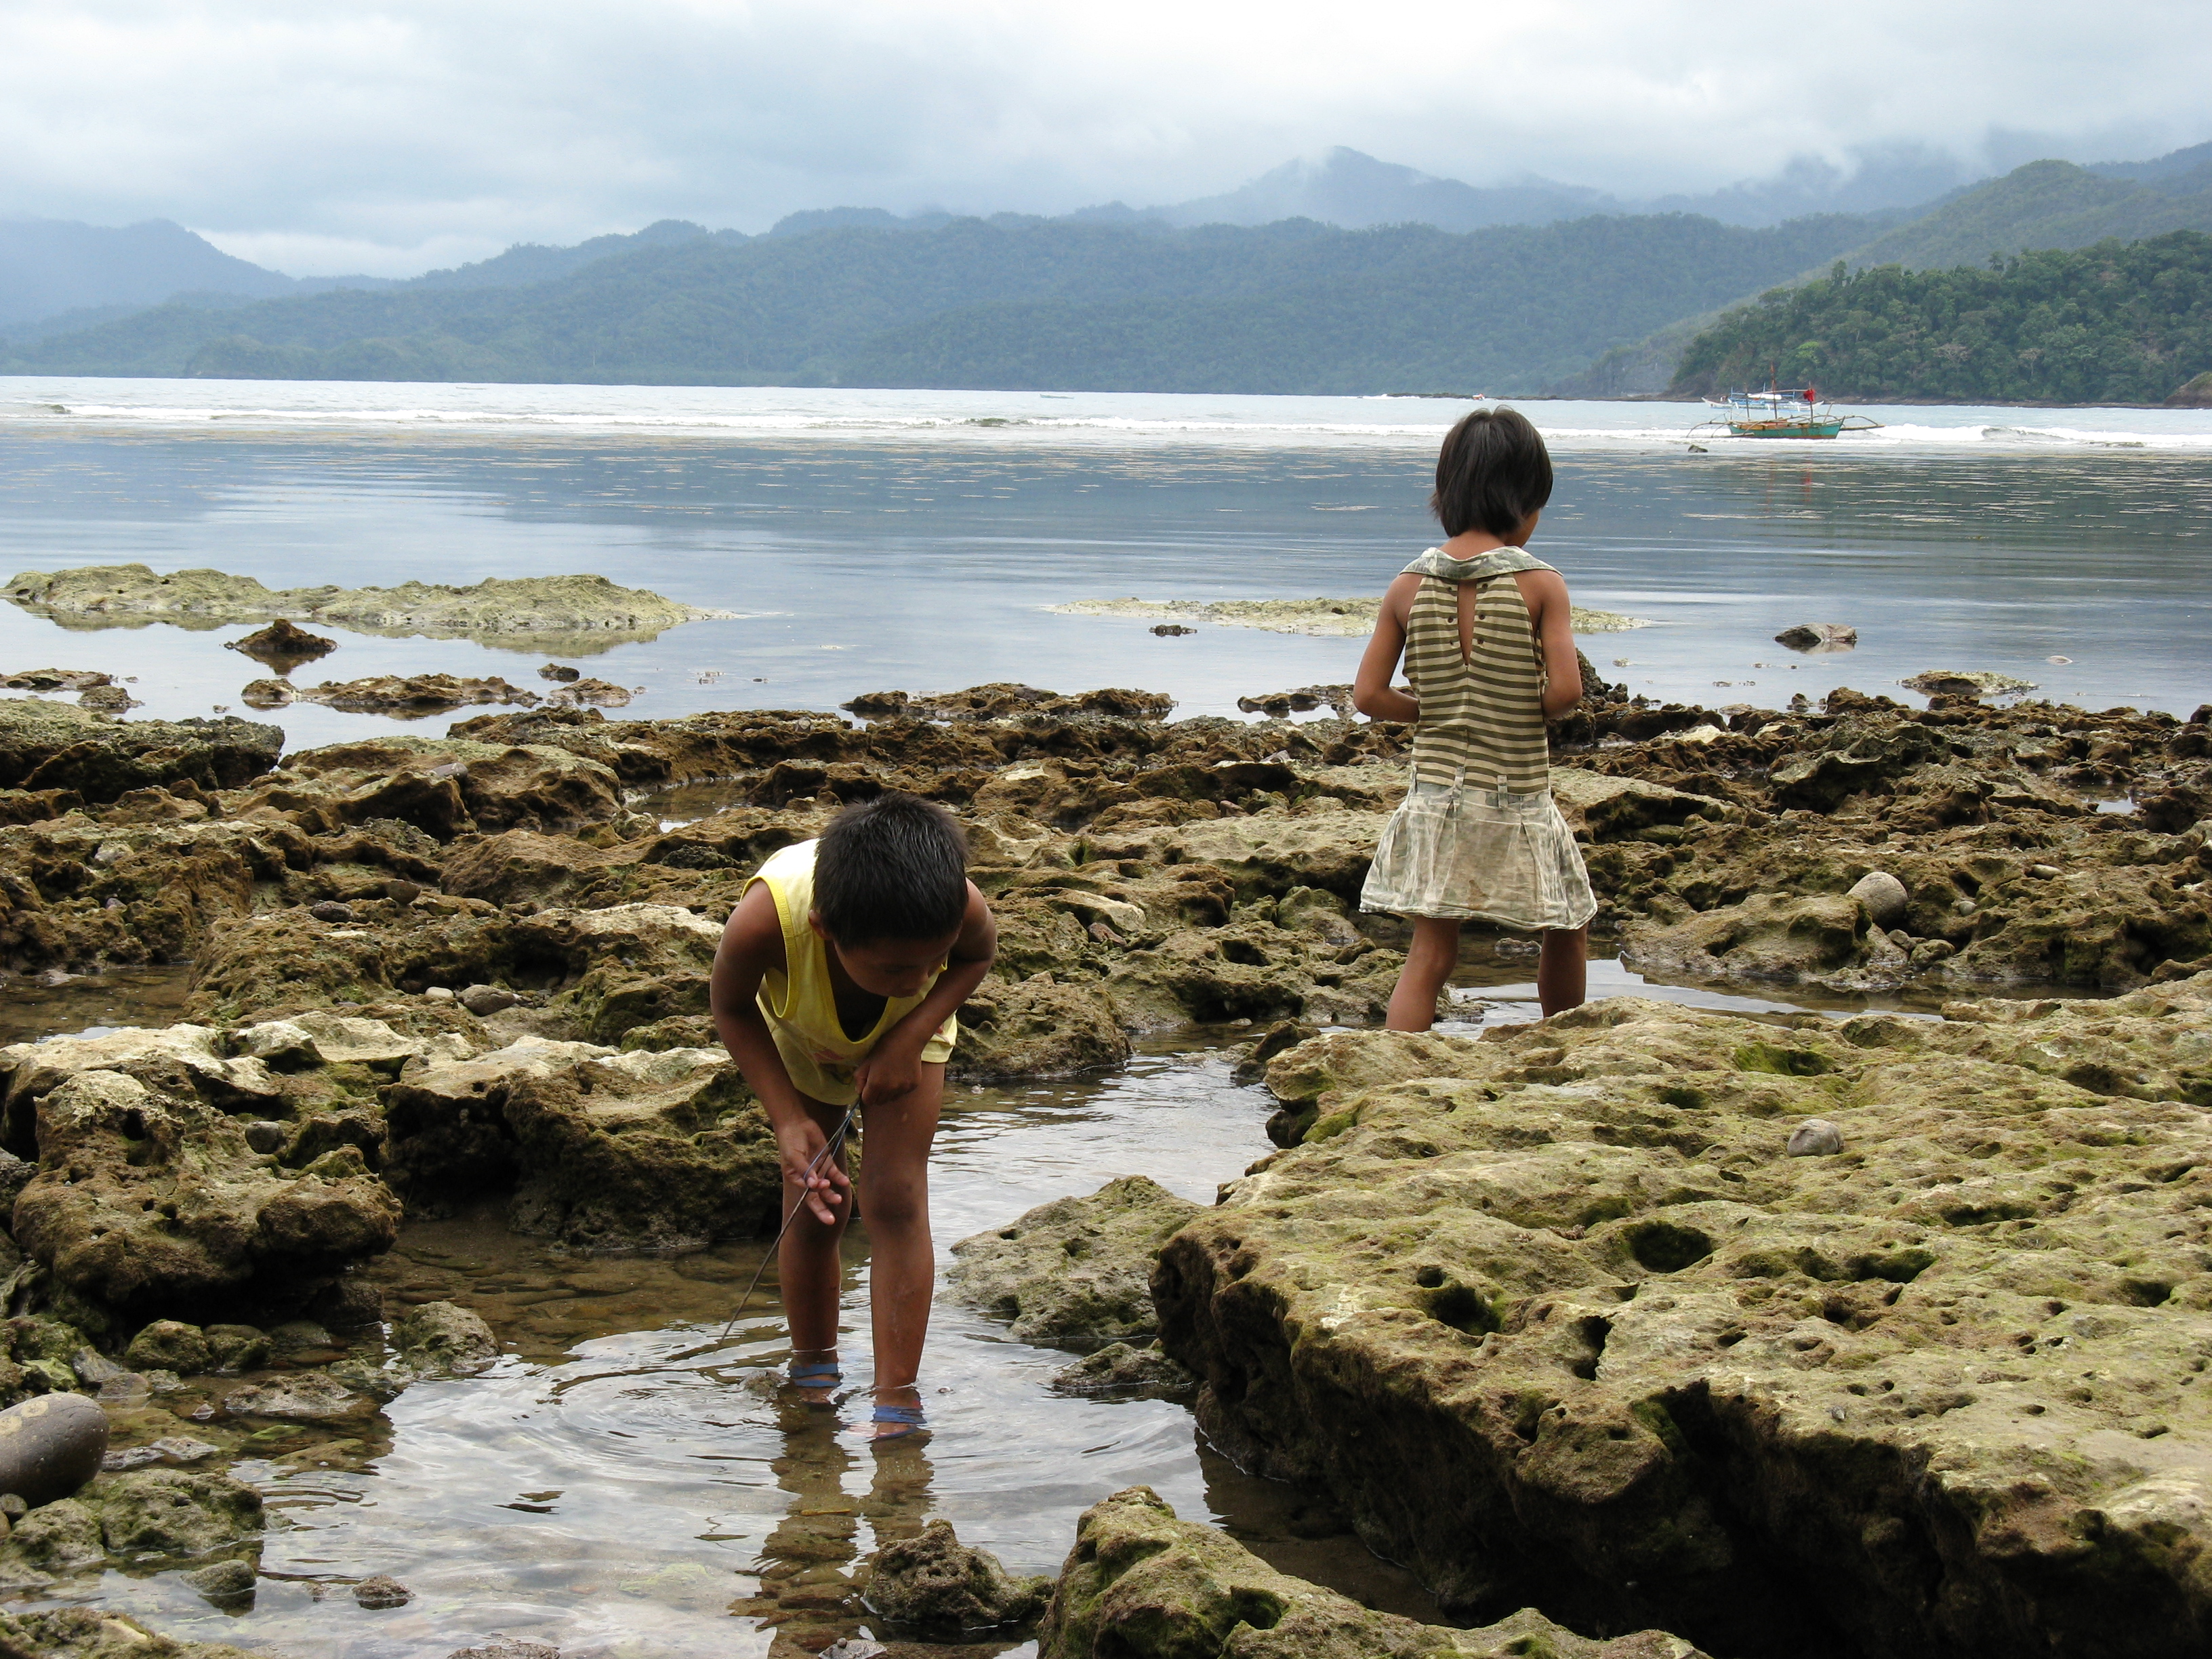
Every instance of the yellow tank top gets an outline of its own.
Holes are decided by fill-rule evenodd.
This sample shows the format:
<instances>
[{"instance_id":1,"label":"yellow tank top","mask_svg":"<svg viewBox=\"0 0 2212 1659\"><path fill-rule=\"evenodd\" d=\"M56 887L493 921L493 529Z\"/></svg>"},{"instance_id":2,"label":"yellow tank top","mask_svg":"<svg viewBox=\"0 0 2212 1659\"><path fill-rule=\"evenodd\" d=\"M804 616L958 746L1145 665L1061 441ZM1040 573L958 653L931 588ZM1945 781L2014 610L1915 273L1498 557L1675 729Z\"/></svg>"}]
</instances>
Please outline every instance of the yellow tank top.
<instances>
[{"instance_id":1,"label":"yellow tank top","mask_svg":"<svg viewBox=\"0 0 2212 1659\"><path fill-rule=\"evenodd\" d=\"M857 1040L846 1036L838 1016L825 942L810 926L817 840L809 840L786 848L771 855L746 884L747 891L756 881L767 886L776 902L783 939L786 969L765 974L757 999L793 1086L803 1094L830 1105L849 1106L858 1097L854 1070L886 1032L927 996L944 967L942 963L915 996L888 1000L876 1026ZM941 1063L950 1057L958 1034L957 1017L950 1015L922 1049L923 1061Z\"/></svg>"}]
</instances>

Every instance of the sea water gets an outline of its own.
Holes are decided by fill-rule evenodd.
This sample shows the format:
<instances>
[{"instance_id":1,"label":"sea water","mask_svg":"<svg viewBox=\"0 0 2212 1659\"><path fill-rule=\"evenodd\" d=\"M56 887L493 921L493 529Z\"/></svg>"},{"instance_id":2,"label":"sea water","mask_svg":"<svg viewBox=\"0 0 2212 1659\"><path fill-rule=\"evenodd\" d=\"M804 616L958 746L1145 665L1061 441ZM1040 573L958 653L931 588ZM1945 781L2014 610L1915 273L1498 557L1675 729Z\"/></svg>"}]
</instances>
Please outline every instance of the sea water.
<instances>
[{"instance_id":1,"label":"sea water","mask_svg":"<svg viewBox=\"0 0 2212 1659\"><path fill-rule=\"evenodd\" d=\"M1437 532L1425 507L1438 439L1470 404L1437 399L14 379L0 380L0 557L9 572L118 562L228 570L277 586L441 582L586 571L735 615L568 660L633 691L639 718L721 708L830 708L863 690L939 691L998 678L1068 691L1114 684L1170 692L1183 714L1234 714L1237 697L1352 678L1361 642L1212 625L1162 638L1148 617L1054 614L1071 599L1370 597ZM1559 484L1533 547L1566 573L1577 601L1650 624L1581 641L1600 672L1652 699L1775 707L1841 685L1907 698L1896 682L1930 667L2003 672L2061 702L2189 711L2212 695L2203 644L2212 507L2212 411L1868 407L1882 428L1830 441L1732 440L1693 433L1702 404L1534 402L1524 405L1553 448ZM92 668L128 677L144 717L232 710L259 666L221 647L248 627L71 629L0 605L0 669ZM301 684L380 673L494 674L538 690L536 644L370 636L337 629L340 650L297 672ZM399 721L295 705L275 714L295 747L402 727ZM1781 629L1810 621L1856 627L1856 650L1806 657L1773 642Z\"/></svg>"}]
</instances>

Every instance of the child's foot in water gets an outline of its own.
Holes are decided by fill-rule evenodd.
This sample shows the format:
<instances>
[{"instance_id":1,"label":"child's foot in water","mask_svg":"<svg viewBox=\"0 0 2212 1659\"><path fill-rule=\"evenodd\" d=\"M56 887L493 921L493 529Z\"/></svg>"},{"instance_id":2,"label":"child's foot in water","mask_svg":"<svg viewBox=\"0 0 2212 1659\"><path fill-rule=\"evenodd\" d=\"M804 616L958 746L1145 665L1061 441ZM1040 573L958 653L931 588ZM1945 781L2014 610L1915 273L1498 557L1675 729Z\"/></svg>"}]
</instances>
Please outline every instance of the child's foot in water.
<instances>
[{"instance_id":1,"label":"child's foot in water","mask_svg":"<svg viewBox=\"0 0 2212 1659\"><path fill-rule=\"evenodd\" d=\"M872 1443L878 1444L896 1441L918 1438L929 1433L916 1387L879 1388L876 1390L871 1433Z\"/></svg>"},{"instance_id":2,"label":"child's foot in water","mask_svg":"<svg viewBox=\"0 0 2212 1659\"><path fill-rule=\"evenodd\" d=\"M787 1369L786 1380L809 1406L827 1407L834 1405L836 1390L842 1383L842 1373L836 1349L812 1351L794 1351Z\"/></svg>"}]
</instances>

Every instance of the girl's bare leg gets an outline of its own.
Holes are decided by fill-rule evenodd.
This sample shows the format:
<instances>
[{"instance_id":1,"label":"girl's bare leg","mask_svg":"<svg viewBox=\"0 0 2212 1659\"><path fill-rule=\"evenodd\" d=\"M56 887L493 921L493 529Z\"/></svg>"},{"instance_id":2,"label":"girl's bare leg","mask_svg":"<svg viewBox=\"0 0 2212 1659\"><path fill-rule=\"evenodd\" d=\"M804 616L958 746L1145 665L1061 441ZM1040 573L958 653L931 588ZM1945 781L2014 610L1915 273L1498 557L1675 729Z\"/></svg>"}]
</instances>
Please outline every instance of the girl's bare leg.
<instances>
[{"instance_id":1,"label":"girl's bare leg","mask_svg":"<svg viewBox=\"0 0 2212 1659\"><path fill-rule=\"evenodd\" d=\"M878 1404L918 1404L915 1389L931 1312L934 1267L928 1207L928 1158L942 1102L945 1065L924 1063L915 1087L905 1097L884 1105L864 1108L865 1134L860 1180L860 1206L869 1238L876 1395Z\"/></svg>"},{"instance_id":2,"label":"girl's bare leg","mask_svg":"<svg viewBox=\"0 0 2212 1659\"><path fill-rule=\"evenodd\" d=\"M1460 923L1456 921L1418 916L1413 920L1413 933L1405 963L1389 1005L1386 1030L1424 1032L1433 1025L1437 999L1457 962Z\"/></svg>"},{"instance_id":3,"label":"girl's bare leg","mask_svg":"<svg viewBox=\"0 0 2212 1659\"><path fill-rule=\"evenodd\" d=\"M1587 925L1573 930L1547 930L1543 933L1537 976L1540 1006L1546 1017L1580 1006L1586 999Z\"/></svg>"},{"instance_id":4,"label":"girl's bare leg","mask_svg":"<svg viewBox=\"0 0 2212 1659\"><path fill-rule=\"evenodd\" d=\"M842 1275L841 1241L850 1218L851 1204L838 1205L835 1224L824 1224L802 1206L785 1234L778 1255L778 1280L795 1361L834 1358L837 1339L837 1317ZM834 1133L844 1110L804 1097L807 1109L826 1135ZM781 1191L782 1214L789 1215L800 1200L800 1189L787 1176Z\"/></svg>"}]
</instances>

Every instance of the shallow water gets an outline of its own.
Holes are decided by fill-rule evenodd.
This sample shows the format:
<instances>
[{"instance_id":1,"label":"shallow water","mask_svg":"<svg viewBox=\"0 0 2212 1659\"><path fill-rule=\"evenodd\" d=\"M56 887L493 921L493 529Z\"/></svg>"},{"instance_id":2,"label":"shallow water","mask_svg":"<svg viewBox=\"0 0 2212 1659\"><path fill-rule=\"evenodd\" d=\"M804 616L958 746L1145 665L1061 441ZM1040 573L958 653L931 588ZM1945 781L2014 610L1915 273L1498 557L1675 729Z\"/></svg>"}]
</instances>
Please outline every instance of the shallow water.
<instances>
[{"instance_id":1,"label":"shallow water","mask_svg":"<svg viewBox=\"0 0 2212 1659\"><path fill-rule=\"evenodd\" d=\"M744 617L692 624L587 659L592 672L641 691L630 712L643 717L732 707L829 708L865 690L942 690L998 678L1070 690L1120 683L1170 691L1184 714L1233 713L1237 696L1350 678L1361 643L1206 625L1185 638L1155 637L1146 619L1048 615L1045 606L1084 597L1213 598L1370 595L1435 535L1424 507L1437 436L1465 405L1425 400L59 380L0 380L0 555L9 570L138 560L164 569L209 565L284 586L593 572ZM2212 412L2153 410L1875 410L1892 426L1858 441L1686 446L1699 406L1531 404L1558 452L1559 486L1534 548L1565 569L1579 602L1650 619L1655 626L1583 641L1601 671L1653 697L1773 705L1846 684L1873 692L1930 666L2004 672L2062 701L2190 709L2207 697L2200 550L2212 520ZM231 708L258 666L220 648L246 627L75 631L0 605L0 665L98 668L130 675L149 717ZM300 672L302 684L388 672L498 674L533 687L542 650L338 633L343 649ZM297 747L377 731L443 727L294 705L276 716ZM1856 624L1856 652L1802 657L1771 643L1780 628L1810 620Z\"/></svg>"},{"instance_id":2,"label":"shallow water","mask_svg":"<svg viewBox=\"0 0 2212 1659\"><path fill-rule=\"evenodd\" d=\"M308 1429L236 1472L264 1487L275 1522L262 1551L264 1583L252 1612L234 1617L208 1608L173 1571L141 1580L111 1572L88 1588L101 1603L144 1613L171 1632L361 1659L441 1655L498 1631L556 1644L566 1656L758 1654L769 1637L730 1604L761 1592L845 1630L860 1621L821 1612L854 1559L941 1514L1017 1571L1057 1572L1081 1509L1120 1486L1150 1484L1186 1516L1225 1523L1289 1568L1398 1611L1435 1616L1427 1596L1286 1489L1248 1479L1203 1449L1181 1405L1061 1397L1048 1385L1071 1356L1012 1340L1000 1326L940 1296L923 1377L933 1438L876 1452L859 1435L866 1402L819 1413L779 1400L771 1370L787 1355L771 1278L726 1344L718 1336L763 1249L753 1242L678 1258L580 1258L507 1235L495 1210L458 1219L414 1223L374 1274L395 1304L451 1297L482 1311L510 1352L487 1376L411 1387L374 1425ZM933 1157L933 1222L940 1246L1120 1173L1140 1173L1204 1202L1264 1151L1265 1092L1232 1084L1224 1049L1140 1055L1121 1075L1094 1082L954 1091ZM854 1240L844 1306L848 1385L867 1382L866 1243ZM404 1610L362 1612L341 1587L376 1571L398 1576L416 1595Z\"/></svg>"},{"instance_id":3,"label":"shallow water","mask_svg":"<svg viewBox=\"0 0 2212 1659\"><path fill-rule=\"evenodd\" d=\"M835 1413L807 1411L777 1394L774 1372L787 1355L771 1273L726 1342L720 1332L764 1255L759 1241L677 1257L585 1257L507 1234L501 1203L409 1225L395 1251L370 1270L392 1316L407 1304L452 1298L485 1316L506 1355L484 1377L412 1386L376 1416L349 1423L276 1429L239 1448L253 1423L190 1413L204 1396L189 1392L118 1420L119 1445L185 1431L244 1454L234 1472L264 1489L271 1516L252 1609L224 1613L205 1605L174 1567L136 1577L117 1571L66 1586L70 1595L142 1614L175 1633L347 1659L436 1659L498 1632L551 1643L568 1659L763 1654L777 1616L818 1636L873 1626L847 1592L853 1562L940 1514L1016 1571L1056 1572L1082 1509L1122 1486L1152 1485L1184 1516L1224 1525L1282 1569L1410 1617L1436 1620L1434 1603L1409 1575L1368 1554L1324 1504L1243 1474L1208 1449L1181 1404L1065 1397L1049 1385L1071 1355L1012 1340L1000 1325L939 1295L923 1377L933 1437L877 1451L860 1437L865 1395ZM1237 1030L1164 1034L1112 1078L952 1091L933 1159L933 1218L939 1249L1044 1202L1135 1172L1202 1203L1265 1152L1269 1097L1230 1076ZM1463 1031L1536 1018L1529 958L1519 941L1469 936L1455 983ZM1635 994L1757 1016L1904 1005L1902 1001L1656 984L1601 958L1591 963L1591 996ZM11 1036L40 1036L124 1017L155 1019L182 982L175 976L60 989L42 1011L19 1009ZM866 1225L848 1239L842 1350L849 1389L868 1382ZM416 1593L404 1609L362 1611L345 1587L373 1573L392 1573Z\"/></svg>"}]
</instances>

